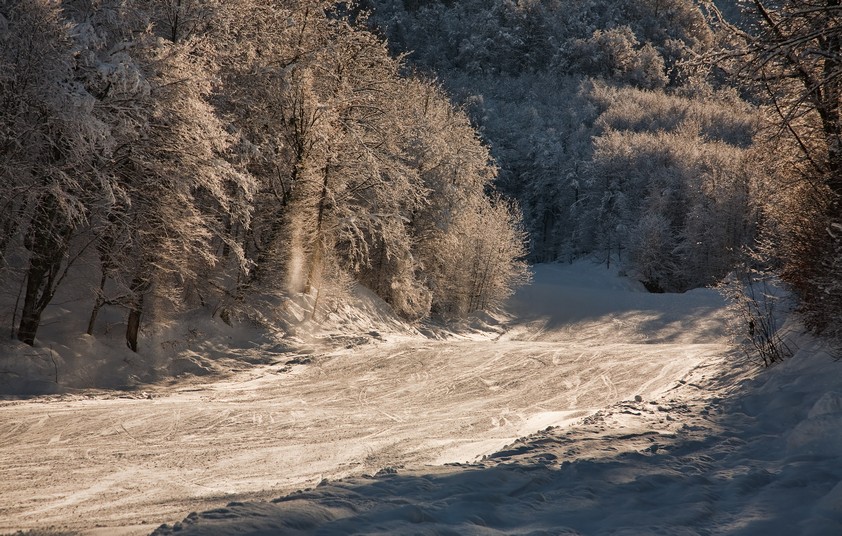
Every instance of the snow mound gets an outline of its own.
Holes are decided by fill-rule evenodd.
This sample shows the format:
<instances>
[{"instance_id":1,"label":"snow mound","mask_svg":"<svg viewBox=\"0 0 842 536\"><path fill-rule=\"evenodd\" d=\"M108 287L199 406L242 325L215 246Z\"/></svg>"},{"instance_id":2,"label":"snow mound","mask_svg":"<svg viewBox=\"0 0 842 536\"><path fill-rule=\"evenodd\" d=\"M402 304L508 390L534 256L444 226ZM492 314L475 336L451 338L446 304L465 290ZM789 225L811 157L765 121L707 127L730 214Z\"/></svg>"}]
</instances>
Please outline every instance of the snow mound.
<instances>
[{"instance_id":1,"label":"snow mound","mask_svg":"<svg viewBox=\"0 0 842 536\"><path fill-rule=\"evenodd\" d=\"M146 385L188 376L223 375L247 365L271 364L287 353L306 353L322 349L349 347L384 340L388 337L400 338L419 335L415 328L398 317L386 303L366 288L356 284L344 299L321 308L313 319L314 296L302 295L292 297L256 296L250 314L224 322L208 308L203 307L172 314L168 320L152 322L143 326L137 354L126 347L123 336L125 329L123 313L115 308L105 307L100 314L99 328L92 336L84 333L88 304L83 301L63 300L64 305L48 307L35 345L31 347L12 339L0 341L0 395L23 396L70 393L85 389L134 390Z\"/></svg>"}]
</instances>

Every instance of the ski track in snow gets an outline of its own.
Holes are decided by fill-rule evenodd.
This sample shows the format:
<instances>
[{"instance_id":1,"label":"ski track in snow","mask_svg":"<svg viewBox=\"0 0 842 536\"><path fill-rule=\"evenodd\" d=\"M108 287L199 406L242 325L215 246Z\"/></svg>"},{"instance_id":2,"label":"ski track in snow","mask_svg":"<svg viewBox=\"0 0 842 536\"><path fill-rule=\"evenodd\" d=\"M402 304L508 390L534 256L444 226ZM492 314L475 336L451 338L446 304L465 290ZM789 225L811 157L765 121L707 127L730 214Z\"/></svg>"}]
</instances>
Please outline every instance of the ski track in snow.
<instances>
[{"instance_id":1,"label":"ski track in snow","mask_svg":"<svg viewBox=\"0 0 842 536\"><path fill-rule=\"evenodd\" d=\"M434 340L404 338L313 355L308 364L259 366L218 382L197 379L170 387L154 387L147 398L112 393L53 397L0 403L0 532L51 526L96 533L145 533L163 522L183 518L187 512L211 508L235 500L268 499L327 480L374 473L386 467L416 468L431 464L473 461L544 427L569 424L639 394L646 400L657 398L697 368L720 359L728 350L716 315L719 305L708 293L671 301L623 288L605 289L580 278L552 288L554 274L550 267L512 303L520 318L497 340ZM705 324L685 330L687 309ZM590 304L577 302L579 295L598 296Z\"/></svg>"}]
</instances>

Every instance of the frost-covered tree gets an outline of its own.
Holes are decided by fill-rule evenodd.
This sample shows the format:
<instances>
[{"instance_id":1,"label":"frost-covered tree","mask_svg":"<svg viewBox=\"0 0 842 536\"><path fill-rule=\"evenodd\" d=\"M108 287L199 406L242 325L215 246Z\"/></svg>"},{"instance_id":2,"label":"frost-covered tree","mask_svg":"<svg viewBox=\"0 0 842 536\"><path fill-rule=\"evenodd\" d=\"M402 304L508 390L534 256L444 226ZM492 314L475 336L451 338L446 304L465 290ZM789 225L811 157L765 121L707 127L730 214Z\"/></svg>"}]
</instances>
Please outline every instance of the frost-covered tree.
<instances>
[{"instance_id":1,"label":"frost-covered tree","mask_svg":"<svg viewBox=\"0 0 842 536\"><path fill-rule=\"evenodd\" d=\"M100 220L98 249L102 273L115 279L125 293L115 300L128 309L126 339L128 346L136 351L144 305L151 290L175 303L180 293L196 283L201 272L217 260L211 245L213 238L221 234L220 213L230 212L228 183L236 179L247 189L242 177L222 159L230 139L209 102L213 73L204 55L209 50L199 35L179 37L177 41L156 34L156 13L145 3L105 3L92 8L82 3L72 13L81 35L87 39L86 53L80 61L84 84L97 99L98 116L108 125L112 142L104 169L117 193ZM103 303L103 276L91 320L93 324L97 307Z\"/></svg>"},{"instance_id":2,"label":"frost-covered tree","mask_svg":"<svg viewBox=\"0 0 842 536\"><path fill-rule=\"evenodd\" d=\"M406 96L406 153L410 164L417 172L427 193L425 201L411 213L409 224L415 241L414 254L422 279L429 290L432 310L439 315L458 316L496 304L523 280L524 270L521 259L525 254L523 233L520 229L518 212L497 196L489 198L487 194L496 173L488 149L480 142L465 113L452 105L437 85L421 81L408 81L402 94Z\"/></svg>"},{"instance_id":3,"label":"frost-covered tree","mask_svg":"<svg viewBox=\"0 0 842 536\"><path fill-rule=\"evenodd\" d=\"M388 36L392 50L409 53L408 60L423 70L434 70L468 110L500 167L496 185L501 192L519 200L531 239L529 258L534 261L569 259L595 250L624 251L637 212L625 208L630 203L621 180L592 175L593 138L600 136L602 127L593 124L604 110L594 105L592 80L599 79L604 85L650 89L654 100L662 90L672 91L688 81L691 72L680 63L688 56L708 50L714 39L697 4L687 0L625 0L614 2L551 0L512 0L406 3L374 0L372 21ZM604 218L592 210L594 203L602 207ZM605 186L597 193L596 182Z\"/></svg>"},{"instance_id":4,"label":"frost-covered tree","mask_svg":"<svg viewBox=\"0 0 842 536\"><path fill-rule=\"evenodd\" d=\"M459 196L449 199L446 192L432 188L431 170L437 169L442 181L458 192L484 192L489 161L466 117L452 109L441 92L424 90L425 83L400 79L400 63L389 56L382 42L369 33L352 27L330 3L309 1L280 6L267 2L254 2L256 12L265 12L269 19L250 15L234 16L227 31L238 38L230 41L231 58L223 68L223 86L218 105L228 115L241 140L238 148L247 168L262 185L255 199L253 226L244 237L254 269L243 291L256 288L311 293L320 301L333 280L351 275L372 288L405 316L416 318L428 315L435 291L426 261L437 245L427 238L421 220L447 220ZM432 124L420 110L445 109L460 121L458 130ZM450 161L439 166L439 148L448 146ZM263 32L267 20L275 21L284 31ZM471 164L475 152L481 164ZM456 148L467 148L459 157Z\"/></svg>"},{"instance_id":5,"label":"frost-covered tree","mask_svg":"<svg viewBox=\"0 0 842 536\"><path fill-rule=\"evenodd\" d=\"M749 194L756 174L751 162L755 156L750 150L754 121L750 108L724 95L695 100L630 89L619 90L597 85L591 95L598 107L606 107L595 123L601 132L594 142L594 151L582 203L576 209L584 228L576 239L592 241L591 246L607 254L613 247L627 249L630 270L652 289L673 291L711 284L726 275L738 258L740 247L754 239L754 205Z\"/></svg>"},{"instance_id":6,"label":"frost-covered tree","mask_svg":"<svg viewBox=\"0 0 842 536\"><path fill-rule=\"evenodd\" d=\"M60 4L41 0L27 3L0 2L0 96L1 100L0 177L5 193L0 216L3 289L20 288L22 317L16 336L33 345L40 318L73 260L88 262L92 306L87 332L94 335L100 310L107 305L126 310L126 343L136 351L144 315L150 310L207 305L229 312L254 293L309 294L318 300L340 281L356 280L371 287L406 317L421 318L435 308L459 315L497 302L522 278L522 240L516 210L490 192L495 167L467 117L435 85L402 75L403 65L374 34L353 25L364 20L359 8L327 0L239 0L232 2L177 0L66 0ZM463 306L442 291L444 278L470 272L471 299ZM450 240L441 255L436 237ZM495 229L494 239L484 236L484 229Z\"/></svg>"},{"instance_id":7,"label":"frost-covered tree","mask_svg":"<svg viewBox=\"0 0 842 536\"><path fill-rule=\"evenodd\" d=\"M646 89L663 88L668 81L664 60L649 42L641 46L631 29L628 25L604 30L597 29L588 39L573 39L568 49L563 52L562 68L595 77L614 80Z\"/></svg>"},{"instance_id":8,"label":"frost-covered tree","mask_svg":"<svg viewBox=\"0 0 842 536\"><path fill-rule=\"evenodd\" d=\"M587 90L578 76L562 77L528 74L516 78L488 76L476 79L483 90L482 95L471 95L466 98L466 105L472 117L482 125L481 132L499 166L499 173L494 182L498 189L519 201L530 238L530 261L550 261L575 255L569 232L576 220L568 208L581 200L582 184L591 153L592 124L598 113L586 95ZM464 76L454 79L458 85L469 85L471 77Z\"/></svg>"},{"instance_id":9,"label":"frost-covered tree","mask_svg":"<svg viewBox=\"0 0 842 536\"><path fill-rule=\"evenodd\" d=\"M71 241L87 220L89 209L101 193L101 181L96 169L104 135L102 125L93 113L93 99L76 77L73 38L57 3L39 0L30 2L0 2L0 162L0 187L3 191L0 213L0 255L22 255L26 264L21 315L16 338L30 345L34 343L42 313L53 297L67 265ZM15 277L4 260L0 269L4 279ZM25 249L19 253L15 249L21 246Z\"/></svg>"},{"instance_id":10,"label":"frost-covered tree","mask_svg":"<svg viewBox=\"0 0 842 536\"><path fill-rule=\"evenodd\" d=\"M319 288L326 270L347 269L354 271L370 262L372 247L400 247L400 212L412 205L421 192L408 186L413 173L403 167L397 142L399 106L397 92L398 64L389 58L381 42L368 33L354 30L345 21L330 17L330 2L304 2L281 9L265 2L257 8L286 27L284 31L266 34L261 27L269 22L246 15L234 19L231 31L240 37L233 43L230 64L223 68L224 88L219 100L241 135L240 151L248 169L260 182L253 227L246 237L246 248L255 266L249 283L298 292Z\"/></svg>"},{"instance_id":11,"label":"frost-covered tree","mask_svg":"<svg viewBox=\"0 0 842 536\"><path fill-rule=\"evenodd\" d=\"M665 59L667 68L672 68L683 55L685 47L696 49L710 45L711 34L698 7L689 0L625 0L614 2L566 0L465 0L454 2L428 2L411 6L390 0L373 0L374 22L382 27L394 49L400 51L412 51L415 62L442 73L455 69L474 74L498 74L517 75L527 72L540 72L555 68L555 58L564 55L573 41L590 39L596 29L605 32L625 25L631 27L637 41L650 44Z\"/></svg>"},{"instance_id":12,"label":"frost-covered tree","mask_svg":"<svg viewBox=\"0 0 842 536\"><path fill-rule=\"evenodd\" d=\"M225 9L220 0L147 0L150 4L151 15L155 23L157 34L174 43L193 38L206 36L212 29L213 24L220 22L220 18Z\"/></svg>"},{"instance_id":13,"label":"frost-covered tree","mask_svg":"<svg viewBox=\"0 0 842 536\"><path fill-rule=\"evenodd\" d=\"M753 0L743 3L742 19L733 25L719 16L717 21L726 31L721 51L714 57L718 66L734 77L764 103L769 126L769 151L776 155L768 173L773 180L765 182L762 201L769 221L768 235L775 243L774 255L783 261L783 276L798 292L805 304L806 319L811 327L839 335L842 331L839 320L842 309L842 209L842 4L837 0L791 0L775 1Z\"/></svg>"},{"instance_id":14,"label":"frost-covered tree","mask_svg":"<svg viewBox=\"0 0 842 536\"><path fill-rule=\"evenodd\" d=\"M476 196L469 205L462 208L443 237L440 247L450 253L445 263L439 266L437 292L434 304L438 312L446 316L462 316L472 312L497 306L519 285L528 281L528 272L522 259L526 253L524 233L519 229L519 213L499 197L490 199L484 196Z\"/></svg>"}]
</instances>

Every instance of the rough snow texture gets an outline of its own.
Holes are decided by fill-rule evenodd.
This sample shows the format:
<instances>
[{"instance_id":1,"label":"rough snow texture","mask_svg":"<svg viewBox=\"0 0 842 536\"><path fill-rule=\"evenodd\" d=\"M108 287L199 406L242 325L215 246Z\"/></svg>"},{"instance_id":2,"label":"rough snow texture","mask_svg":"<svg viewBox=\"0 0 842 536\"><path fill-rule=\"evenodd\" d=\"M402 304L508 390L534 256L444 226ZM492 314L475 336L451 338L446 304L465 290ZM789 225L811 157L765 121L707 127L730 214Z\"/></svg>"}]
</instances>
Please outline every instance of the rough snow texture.
<instances>
[{"instance_id":1,"label":"rough snow texture","mask_svg":"<svg viewBox=\"0 0 842 536\"><path fill-rule=\"evenodd\" d=\"M47 306L36 344L32 347L12 339L0 341L0 395L22 396L83 393L90 396L91 389L131 391L145 390L150 383L169 380L179 376L218 376L256 364L265 365L290 360L290 352L311 352L318 349L354 346L383 338L380 332L394 336L418 335L418 330L399 319L382 300L361 285L353 288L347 301L319 311L317 322L310 320L315 297L308 295L289 297L263 296L253 309L254 318L244 318L228 325L204 307L170 316L168 321L148 321L141 332L139 353L132 352L125 344L125 312L122 308L103 306L95 336L85 334L91 304L85 293L80 291L87 283L76 271L77 278L61 289L55 305ZM0 321L11 324L12 305L0 300Z\"/></svg>"},{"instance_id":2,"label":"rough snow texture","mask_svg":"<svg viewBox=\"0 0 842 536\"><path fill-rule=\"evenodd\" d=\"M403 534L842 534L842 385L837 365L817 343L804 339L795 358L752 379L757 370L738 363L726 344L721 301L714 292L701 290L681 295L651 295L614 274L584 263L536 267L535 282L511 300L509 325L497 324L497 341L480 335L436 341L411 335L372 336L373 344L296 356L214 381L199 380L149 390L145 397L67 396L0 404L0 421L11 424L0 437L0 531L54 525L94 533L145 533L169 518L158 534ZM498 322L491 317L477 320L477 326Z\"/></svg>"},{"instance_id":3,"label":"rough snow texture","mask_svg":"<svg viewBox=\"0 0 842 536\"><path fill-rule=\"evenodd\" d=\"M230 503L225 507L194 515L173 526L162 526L155 534L218 534L598 534L647 534L842 535L842 415L839 364L805 340L808 345L794 359L752 380L741 374L719 377L709 368L699 368L668 392L653 400L626 400L598 412L569 427L548 429L520 440L475 464L382 472L378 475L330 482L265 503Z\"/></svg>"}]
</instances>

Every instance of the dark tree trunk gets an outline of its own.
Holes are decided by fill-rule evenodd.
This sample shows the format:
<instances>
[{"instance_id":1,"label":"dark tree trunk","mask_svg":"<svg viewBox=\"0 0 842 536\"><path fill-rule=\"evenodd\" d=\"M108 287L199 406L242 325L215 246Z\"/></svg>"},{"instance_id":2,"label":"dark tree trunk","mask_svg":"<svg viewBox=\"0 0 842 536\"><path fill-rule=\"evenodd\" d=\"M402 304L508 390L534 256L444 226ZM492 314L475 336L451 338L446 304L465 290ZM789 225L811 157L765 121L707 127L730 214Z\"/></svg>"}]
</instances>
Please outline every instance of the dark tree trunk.
<instances>
[{"instance_id":1,"label":"dark tree trunk","mask_svg":"<svg viewBox=\"0 0 842 536\"><path fill-rule=\"evenodd\" d=\"M17 338L26 344L33 345L40 323L42 313L54 296L58 282L60 269L67 249L67 245L72 229L64 220L59 211L55 198L50 194L40 200L35 216L30 225L30 232L25 241L25 246L31 253L27 274L23 308Z\"/></svg>"},{"instance_id":2,"label":"dark tree trunk","mask_svg":"<svg viewBox=\"0 0 842 536\"><path fill-rule=\"evenodd\" d=\"M149 280L137 274L130 285L131 299L129 306L126 333L126 341L127 345L132 351L137 352L138 348L138 337L143 309L145 294L150 285Z\"/></svg>"},{"instance_id":3,"label":"dark tree trunk","mask_svg":"<svg viewBox=\"0 0 842 536\"><path fill-rule=\"evenodd\" d=\"M27 281L21 319L17 335L18 339L28 345L33 345L40 322L43 311L51 300L54 293L53 283L60 267L61 257L57 259L46 258L39 255L33 254L30 260L27 276Z\"/></svg>"},{"instance_id":4,"label":"dark tree trunk","mask_svg":"<svg viewBox=\"0 0 842 536\"><path fill-rule=\"evenodd\" d=\"M261 281L267 271L273 271L266 265L278 248L278 244L283 240L288 221L287 208L291 198L291 189L283 188L283 181L280 171L278 171L279 182L282 186L282 192L280 196L280 207L276 210L271 218L271 224L268 237L262 241L262 247L256 247L257 253L253 268L243 282L238 285L238 294L250 286ZM294 185L299 181L299 167L294 167L289 182ZM244 234L243 250L249 252L247 240L250 234L253 236L253 227ZM298 156L299 160L303 157L300 152ZM298 151L303 151L300 147Z\"/></svg>"},{"instance_id":5,"label":"dark tree trunk","mask_svg":"<svg viewBox=\"0 0 842 536\"><path fill-rule=\"evenodd\" d=\"M105 303L105 287L110 270L114 267L114 262L113 258L115 246L117 241L116 236L118 232L117 225L122 215L122 211L111 211L108 216L108 225L99 238L97 245L100 261L101 276L98 290L95 301L89 320L87 331L87 335L93 335L96 319L101 308Z\"/></svg>"},{"instance_id":6,"label":"dark tree trunk","mask_svg":"<svg viewBox=\"0 0 842 536\"><path fill-rule=\"evenodd\" d=\"M270 265L273 258L279 248L278 245L283 243L285 237L284 233L286 229L286 218L283 210L279 210L272 216L270 227L259 248L253 266L245 280L239 289L241 291L250 286L260 282L265 278L267 273L273 274L273 266ZM257 240L252 241L257 246Z\"/></svg>"},{"instance_id":7,"label":"dark tree trunk","mask_svg":"<svg viewBox=\"0 0 842 536\"><path fill-rule=\"evenodd\" d=\"M93 335L94 328L98 314L105 301L104 294L105 285L107 278L105 268L103 267L99 286L94 305L92 309L86 333L89 335Z\"/></svg>"}]
</instances>

